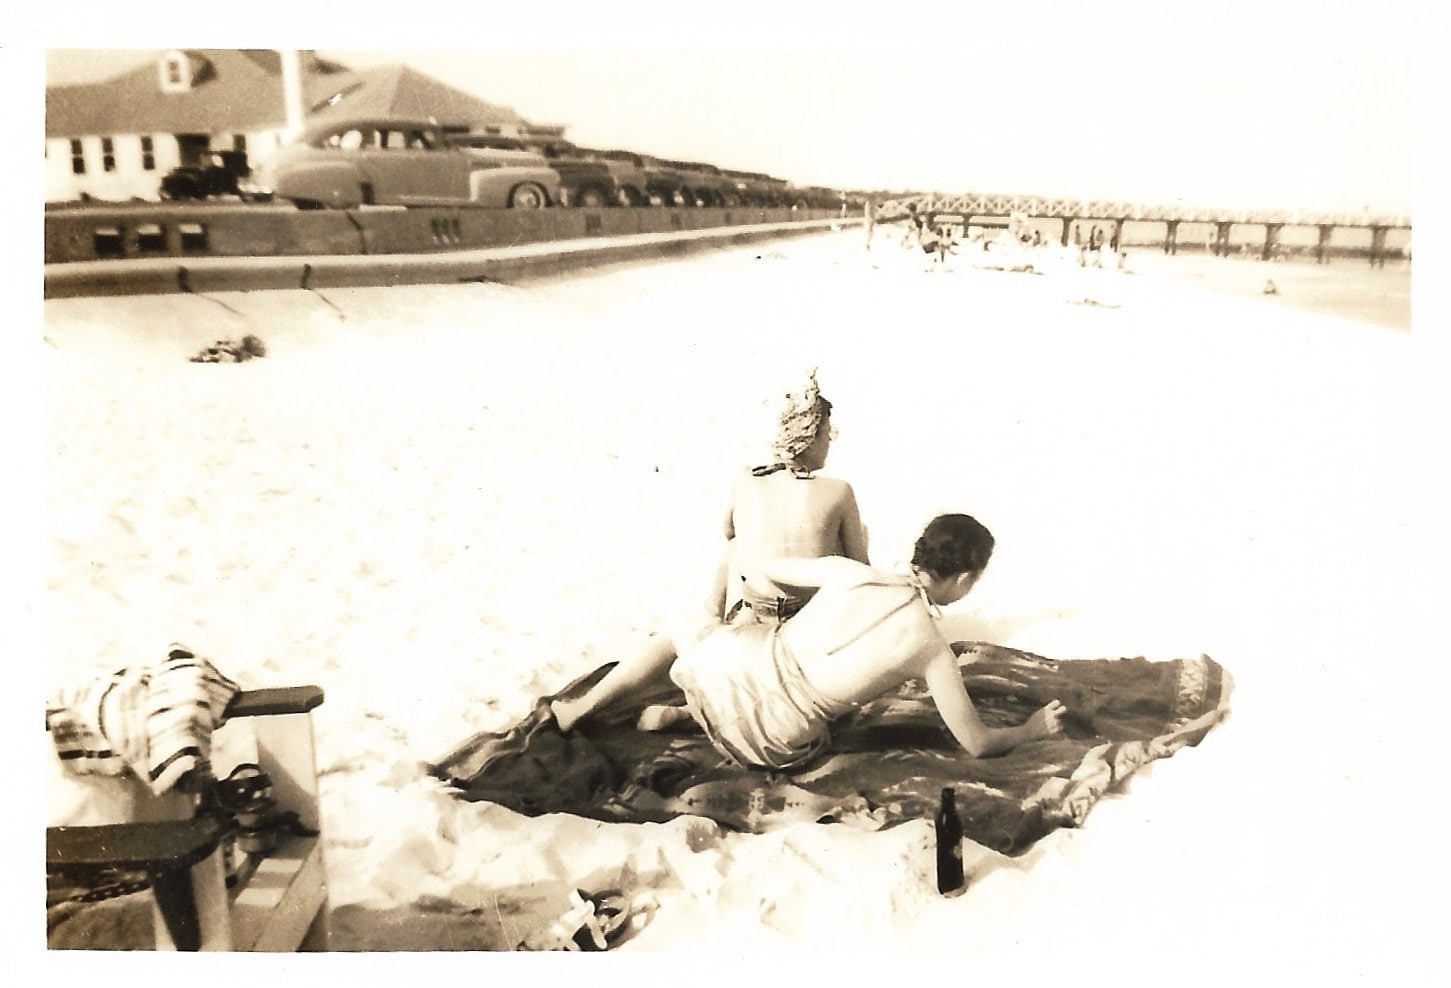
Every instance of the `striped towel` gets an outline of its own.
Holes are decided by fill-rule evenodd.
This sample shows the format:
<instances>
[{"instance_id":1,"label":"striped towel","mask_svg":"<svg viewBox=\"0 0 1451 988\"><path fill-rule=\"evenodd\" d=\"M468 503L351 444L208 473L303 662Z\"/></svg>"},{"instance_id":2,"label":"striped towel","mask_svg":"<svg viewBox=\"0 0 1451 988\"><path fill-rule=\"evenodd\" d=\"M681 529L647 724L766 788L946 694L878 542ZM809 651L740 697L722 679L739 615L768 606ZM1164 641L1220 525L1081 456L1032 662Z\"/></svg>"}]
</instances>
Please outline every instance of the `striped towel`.
<instances>
[{"instance_id":1,"label":"striped towel","mask_svg":"<svg viewBox=\"0 0 1451 988\"><path fill-rule=\"evenodd\" d=\"M173 645L161 665L127 667L105 676L65 685L47 703L46 721L59 756L68 771L77 775L119 776L129 772L144 781L156 796L169 791L186 773L198 768L210 768L211 732L224 721L226 707L239 689L237 684L183 646Z\"/></svg>"}]
</instances>

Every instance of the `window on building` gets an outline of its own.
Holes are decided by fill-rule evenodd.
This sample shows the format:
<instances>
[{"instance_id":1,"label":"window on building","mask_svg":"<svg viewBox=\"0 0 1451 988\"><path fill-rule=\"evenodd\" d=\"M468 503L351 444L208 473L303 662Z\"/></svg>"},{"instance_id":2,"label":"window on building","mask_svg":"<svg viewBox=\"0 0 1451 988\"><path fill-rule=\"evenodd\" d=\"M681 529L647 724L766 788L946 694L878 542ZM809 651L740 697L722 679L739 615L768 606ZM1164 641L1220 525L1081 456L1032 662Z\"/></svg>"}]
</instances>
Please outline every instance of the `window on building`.
<instances>
[{"instance_id":1,"label":"window on building","mask_svg":"<svg viewBox=\"0 0 1451 988\"><path fill-rule=\"evenodd\" d=\"M72 139L70 142L70 148L72 168L73 174L82 175L86 173L86 168L82 141L78 139Z\"/></svg>"},{"instance_id":2,"label":"window on building","mask_svg":"<svg viewBox=\"0 0 1451 988\"><path fill-rule=\"evenodd\" d=\"M170 94L185 93L190 89L194 81L191 65L186 54L178 49L164 53L158 61L159 86L162 93Z\"/></svg>"},{"instance_id":3,"label":"window on building","mask_svg":"<svg viewBox=\"0 0 1451 988\"><path fill-rule=\"evenodd\" d=\"M154 151L154 142L152 136L141 136L142 165L144 171L154 171L156 166Z\"/></svg>"},{"instance_id":4,"label":"window on building","mask_svg":"<svg viewBox=\"0 0 1451 988\"><path fill-rule=\"evenodd\" d=\"M108 173L116 171L116 163L113 138L109 137L102 137L103 170Z\"/></svg>"}]
</instances>

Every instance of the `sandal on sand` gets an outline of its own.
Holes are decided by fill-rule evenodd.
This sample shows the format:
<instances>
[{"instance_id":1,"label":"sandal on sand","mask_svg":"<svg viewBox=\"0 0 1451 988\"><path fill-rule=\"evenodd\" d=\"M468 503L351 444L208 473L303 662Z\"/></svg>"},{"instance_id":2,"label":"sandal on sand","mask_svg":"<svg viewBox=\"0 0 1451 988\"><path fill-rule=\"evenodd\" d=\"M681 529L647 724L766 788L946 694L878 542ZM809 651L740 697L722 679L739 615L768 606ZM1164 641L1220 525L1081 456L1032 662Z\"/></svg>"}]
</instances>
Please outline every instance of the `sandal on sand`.
<instances>
[{"instance_id":1,"label":"sandal on sand","mask_svg":"<svg viewBox=\"0 0 1451 988\"><path fill-rule=\"evenodd\" d=\"M628 901L620 890L613 889L591 894L578 890L579 897L593 906L594 914L573 936L573 941L580 951L604 951L615 945L624 933L629 921Z\"/></svg>"},{"instance_id":2,"label":"sandal on sand","mask_svg":"<svg viewBox=\"0 0 1451 988\"><path fill-rule=\"evenodd\" d=\"M575 888L568 895L568 907L559 918L535 931L518 944L516 949L530 951L597 952L607 950L619 941L628 927L630 917L628 900L620 890L613 889L591 894Z\"/></svg>"}]
</instances>

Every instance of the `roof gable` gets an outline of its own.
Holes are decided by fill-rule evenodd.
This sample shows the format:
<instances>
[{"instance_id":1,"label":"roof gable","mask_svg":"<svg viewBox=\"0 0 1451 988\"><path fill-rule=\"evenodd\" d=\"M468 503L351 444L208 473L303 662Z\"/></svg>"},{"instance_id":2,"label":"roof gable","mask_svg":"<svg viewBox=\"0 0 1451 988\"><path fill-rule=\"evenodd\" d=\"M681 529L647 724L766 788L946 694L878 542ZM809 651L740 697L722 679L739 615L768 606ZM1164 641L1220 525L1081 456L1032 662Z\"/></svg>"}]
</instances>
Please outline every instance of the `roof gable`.
<instances>
[{"instance_id":1,"label":"roof gable","mask_svg":"<svg viewBox=\"0 0 1451 988\"><path fill-rule=\"evenodd\" d=\"M156 59L103 82L46 89L46 136L73 137L88 135L175 133L211 133L281 128L286 120L279 52L269 50L198 49L185 51L192 68L192 85L184 92L162 93ZM340 116L408 116L438 119L441 123L465 126L524 122L512 108L494 105L400 64L353 72L334 62L308 57L303 60L304 115L308 126Z\"/></svg>"},{"instance_id":2,"label":"roof gable","mask_svg":"<svg viewBox=\"0 0 1451 988\"><path fill-rule=\"evenodd\" d=\"M526 122L511 108L489 103L406 66L390 65L366 70L347 72L325 78L313 77L305 84L305 111L309 126L352 117L387 117L436 118L441 124L474 127L491 124L522 124Z\"/></svg>"},{"instance_id":3,"label":"roof gable","mask_svg":"<svg viewBox=\"0 0 1451 988\"><path fill-rule=\"evenodd\" d=\"M276 59L271 69L245 50L185 50L191 69L191 85L182 92L162 92L157 62L166 54L111 79L83 85L48 88L46 92L46 136L68 136L135 133L208 133L275 126L285 119L280 64Z\"/></svg>"}]
</instances>

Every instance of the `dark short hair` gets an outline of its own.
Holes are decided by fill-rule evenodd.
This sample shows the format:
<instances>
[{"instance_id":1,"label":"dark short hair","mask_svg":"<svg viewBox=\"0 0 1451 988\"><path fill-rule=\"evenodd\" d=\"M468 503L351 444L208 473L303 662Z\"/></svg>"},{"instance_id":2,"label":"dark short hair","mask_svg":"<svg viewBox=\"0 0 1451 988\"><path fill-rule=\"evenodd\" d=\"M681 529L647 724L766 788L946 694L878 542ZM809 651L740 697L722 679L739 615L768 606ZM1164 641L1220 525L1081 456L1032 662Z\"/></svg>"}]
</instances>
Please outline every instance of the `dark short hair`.
<instances>
[{"instance_id":1,"label":"dark short hair","mask_svg":"<svg viewBox=\"0 0 1451 988\"><path fill-rule=\"evenodd\" d=\"M927 570L940 577L964 573L978 573L986 568L995 546L994 536L979 522L966 514L944 514L933 519L926 527L916 543L912 563L919 568Z\"/></svg>"}]
</instances>

